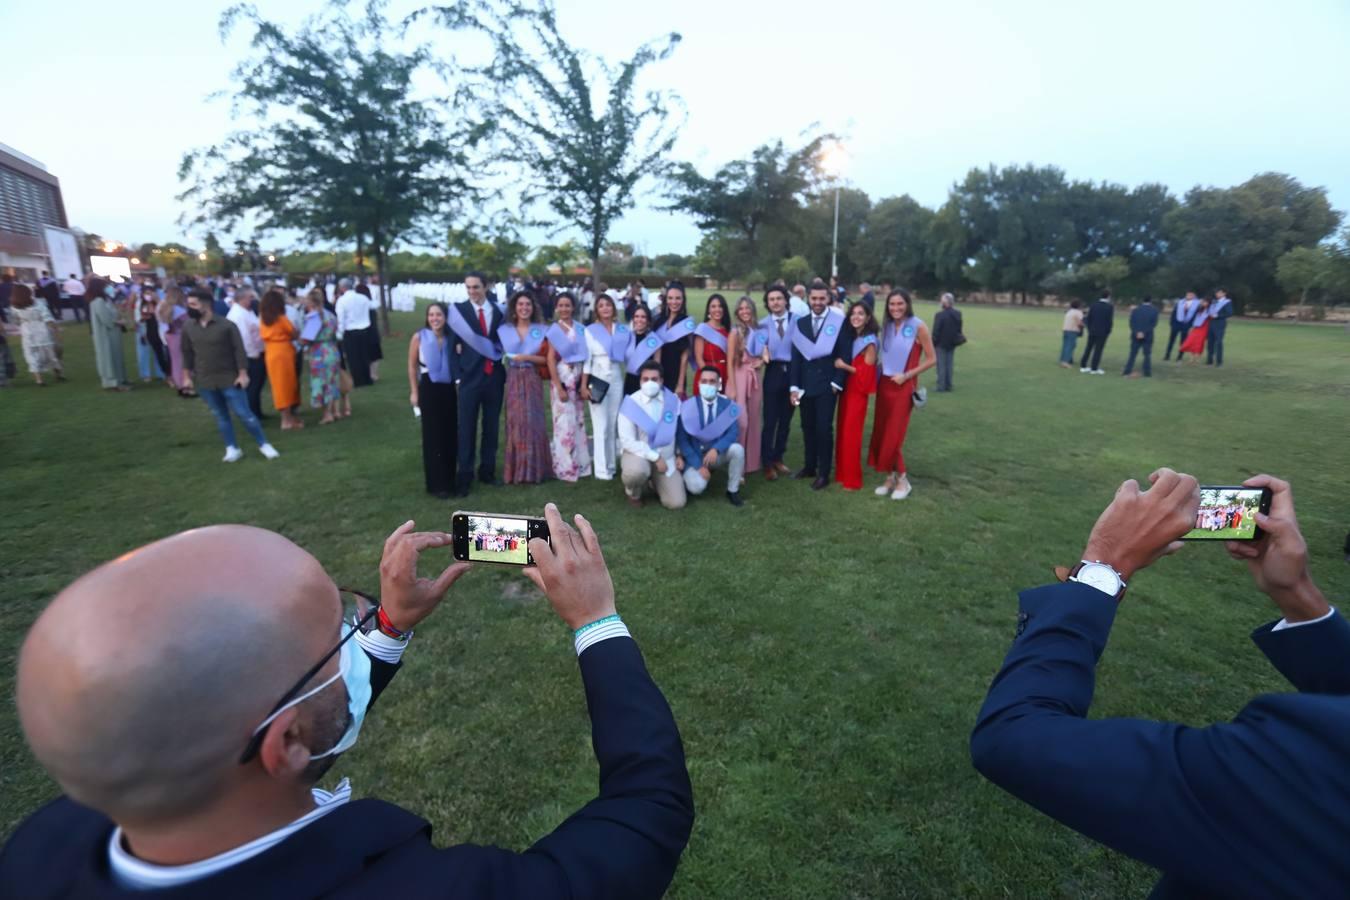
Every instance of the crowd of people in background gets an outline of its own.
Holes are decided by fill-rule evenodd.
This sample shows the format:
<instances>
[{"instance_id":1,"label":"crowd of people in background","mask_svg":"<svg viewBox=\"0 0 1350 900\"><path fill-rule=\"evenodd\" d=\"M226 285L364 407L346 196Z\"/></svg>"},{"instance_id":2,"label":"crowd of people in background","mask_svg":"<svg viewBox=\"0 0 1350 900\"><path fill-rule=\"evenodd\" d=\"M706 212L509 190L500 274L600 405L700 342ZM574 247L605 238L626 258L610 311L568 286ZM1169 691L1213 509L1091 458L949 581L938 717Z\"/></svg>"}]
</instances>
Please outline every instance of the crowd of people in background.
<instances>
[{"instance_id":1,"label":"crowd of people in background","mask_svg":"<svg viewBox=\"0 0 1350 900\"><path fill-rule=\"evenodd\" d=\"M1178 363L1189 353L1193 364L1204 354L1207 365L1222 366L1224 359L1224 340L1228 320L1234 312L1232 302L1224 288L1217 288L1209 298L1199 299L1193 290L1173 304L1169 317L1170 333L1163 360L1170 360L1175 345ZM1101 365L1102 354L1113 329L1116 309L1109 288L1085 310L1079 301L1073 300L1063 318L1060 366L1072 369L1077 339L1086 333L1087 341L1079 366L1082 374L1105 375ZM1146 295L1129 313L1130 349L1122 374L1126 377L1151 377L1154 335L1162 310L1155 306L1151 296ZM1133 371L1137 357L1141 359L1141 373Z\"/></svg>"}]
</instances>

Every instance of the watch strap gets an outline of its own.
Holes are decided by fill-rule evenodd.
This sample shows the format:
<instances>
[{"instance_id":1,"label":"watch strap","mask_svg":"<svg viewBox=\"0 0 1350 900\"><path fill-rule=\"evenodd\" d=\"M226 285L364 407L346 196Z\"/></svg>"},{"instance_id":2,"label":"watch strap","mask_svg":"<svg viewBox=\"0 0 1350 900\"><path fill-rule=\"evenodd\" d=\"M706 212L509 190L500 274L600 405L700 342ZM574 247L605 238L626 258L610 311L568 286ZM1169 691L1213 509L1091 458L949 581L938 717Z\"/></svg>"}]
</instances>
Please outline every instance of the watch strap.
<instances>
[{"instance_id":1,"label":"watch strap","mask_svg":"<svg viewBox=\"0 0 1350 900\"><path fill-rule=\"evenodd\" d=\"M1108 564L1099 560L1081 560L1068 571L1062 581L1074 579L1083 568L1088 565L1101 565L1107 567L1115 574L1120 586L1118 591L1113 598L1118 601L1122 600L1128 588L1128 585L1118 571ZM1065 567L1056 567L1056 576Z\"/></svg>"}]
</instances>

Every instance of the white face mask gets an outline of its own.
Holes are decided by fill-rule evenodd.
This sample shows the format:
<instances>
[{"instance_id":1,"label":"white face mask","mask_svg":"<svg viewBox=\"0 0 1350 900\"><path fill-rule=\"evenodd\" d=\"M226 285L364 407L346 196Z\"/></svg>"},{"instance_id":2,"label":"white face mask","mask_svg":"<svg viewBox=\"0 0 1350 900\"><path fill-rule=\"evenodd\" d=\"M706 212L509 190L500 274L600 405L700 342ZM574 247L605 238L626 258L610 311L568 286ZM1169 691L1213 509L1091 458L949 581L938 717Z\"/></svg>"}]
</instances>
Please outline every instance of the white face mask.
<instances>
[{"instance_id":1,"label":"white face mask","mask_svg":"<svg viewBox=\"0 0 1350 900\"><path fill-rule=\"evenodd\" d=\"M704 383L700 383L699 388L700 396L706 401L711 401L717 397L718 393L718 389L716 385Z\"/></svg>"},{"instance_id":2,"label":"white face mask","mask_svg":"<svg viewBox=\"0 0 1350 900\"><path fill-rule=\"evenodd\" d=\"M661 393L662 387L660 382L655 380L641 382L640 391L646 396L653 399Z\"/></svg>"}]
</instances>

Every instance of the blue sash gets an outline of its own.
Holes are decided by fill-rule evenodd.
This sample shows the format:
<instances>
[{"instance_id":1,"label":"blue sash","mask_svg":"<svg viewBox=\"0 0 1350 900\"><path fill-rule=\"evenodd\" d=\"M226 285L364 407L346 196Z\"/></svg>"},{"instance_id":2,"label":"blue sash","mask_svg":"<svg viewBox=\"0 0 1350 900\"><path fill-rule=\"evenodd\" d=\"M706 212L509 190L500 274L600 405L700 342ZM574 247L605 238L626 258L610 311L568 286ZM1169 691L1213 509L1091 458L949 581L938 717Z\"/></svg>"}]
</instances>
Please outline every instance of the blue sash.
<instances>
[{"instance_id":1,"label":"blue sash","mask_svg":"<svg viewBox=\"0 0 1350 900\"><path fill-rule=\"evenodd\" d=\"M319 312L312 310L306 313L303 326L299 336L299 340L312 342L316 340L319 334L323 324L323 319Z\"/></svg>"},{"instance_id":2,"label":"blue sash","mask_svg":"<svg viewBox=\"0 0 1350 900\"><path fill-rule=\"evenodd\" d=\"M497 332L498 338L505 352L515 356L526 356L537 355L545 336L545 330L541 325L533 323L529 326L526 337L522 339L513 323L508 323L500 326ZM533 364L526 362L517 362L513 360L511 366L527 367Z\"/></svg>"},{"instance_id":3,"label":"blue sash","mask_svg":"<svg viewBox=\"0 0 1350 900\"><path fill-rule=\"evenodd\" d=\"M796 330L795 324L796 318L793 314L787 313L785 317L785 329L784 336L780 338L777 333L777 328L772 315L766 317L760 321L770 353L771 361L789 362L791 358L792 335Z\"/></svg>"},{"instance_id":4,"label":"blue sash","mask_svg":"<svg viewBox=\"0 0 1350 900\"><path fill-rule=\"evenodd\" d=\"M574 365L584 363L589 356L582 328L574 322L571 338L567 335L560 323L554 323L548 330L546 335L550 343L558 353L563 362Z\"/></svg>"},{"instance_id":5,"label":"blue sash","mask_svg":"<svg viewBox=\"0 0 1350 900\"><path fill-rule=\"evenodd\" d=\"M627 373L637 375L641 366L663 345L661 339L654 333L650 332L640 338L630 328L630 337L625 356Z\"/></svg>"},{"instance_id":6,"label":"blue sash","mask_svg":"<svg viewBox=\"0 0 1350 900\"><path fill-rule=\"evenodd\" d=\"M690 397L681 406L681 422L687 434L704 443L715 443L732 425L736 423L741 411L737 403L731 402L707 424L700 426L702 398Z\"/></svg>"},{"instance_id":7,"label":"blue sash","mask_svg":"<svg viewBox=\"0 0 1350 900\"><path fill-rule=\"evenodd\" d=\"M626 352L628 344L630 329L627 325L615 321L612 335L601 322L594 322L586 328L586 332L605 350L607 354L616 364L622 361Z\"/></svg>"},{"instance_id":8,"label":"blue sash","mask_svg":"<svg viewBox=\"0 0 1350 900\"><path fill-rule=\"evenodd\" d=\"M695 331L695 335L716 346L725 354L727 350L727 337L720 332L710 322L703 322L696 327Z\"/></svg>"},{"instance_id":9,"label":"blue sash","mask_svg":"<svg viewBox=\"0 0 1350 900\"><path fill-rule=\"evenodd\" d=\"M851 359L856 359L865 349L868 345L876 345L878 342L875 335L865 335L854 339L852 344Z\"/></svg>"},{"instance_id":10,"label":"blue sash","mask_svg":"<svg viewBox=\"0 0 1350 900\"><path fill-rule=\"evenodd\" d=\"M918 334L919 326L923 324L917 317L911 316L905 320L897 335L893 321L888 320L884 326L881 344L881 375L887 377L903 374L906 370L906 365Z\"/></svg>"},{"instance_id":11,"label":"blue sash","mask_svg":"<svg viewBox=\"0 0 1350 900\"><path fill-rule=\"evenodd\" d=\"M450 328L461 340L481 356L487 359L495 361L500 360L502 354L495 343L486 336L475 332L464 317L457 305L451 305L447 318ZM485 303L484 314L485 320L491 322L491 313Z\"/></svg>"},{"instance_id":12,"label":"blue sash","mask_svg":"<svg viewBox=\"0 0 1350 900\"><path fill-rule=\"evenodd\" d=\"M686 317L676 322L665 322L656 331L656 335L666 344L673 343L692 335L696 328L696 323L691 319Z\"/></svg>"},{"instance_id":13,"label":"blue sash","mask_svg":"<svg viewBox=\"0 0 1350 900\"><path fill-rule=\"evenodd\" d=\"M1197 310L1191 322L1192 328L1197 328L1204 324L1210 316L1210 309L1208 307Z\"/></svg>"},{"instance_id":14,"label":"blue sash","mask_svg":"<svg viewBox=\"0 0 1350 900\"><path fill-rule=\"evenodd\" d=\"M829 309L826 313L818 336L813 339L808 337L795 322L791 333L793 346L809 361L819 359L832 353L844 321L844 315L837 310ZM799 322L806 321L808 327L813 327L812 317L803 317Z\"/></svg>"},{"instance_id":15,"label":"blue sash","mask_svg":"<svg viewBox=\"0 0 1350 900\"><path fill-rule=\"evenodd\" d=\"M766 331L760 328L750 329L747 337L745 352L751 356L758 356L762 353L768 342L769 337Z\"/></svg>"},{"instance_id":16,"label":"blue sash","mask_svg":"<svg viewBox=\"0 0 1350 900\"><path fill-rule=\"evenodd\" d=\"M1226 297L1215 300L1210 309L1210 318L1217 318L1221 317L1221 313L1231 304L1231 299Z\"/></svg>"},{"instance_id":17,"label":"blue sash","mask_svg":"<svg viewBox=\"0 0 1350 900\"><path fill-rule=\"evenodd\" d=\"M452 383L450 356L451 341L447 334L438 348L436 334L429 328L424 328L419 331L419 359L430 381L440 384Z\"/></svg>"},{"instance_id":18,"label":"blue sash","mask_svg":"<svg viewBox=\"0 0 1350 900\"><path fill-rule=\"evenodd\" d=\"M663 388L663 410L660 423L654 422L631 395L625 397L619 412L647 435L647 443L651 448L656 449L672 444L675 439L680 402L674 393L667 388Z\"/></svg>"}]
</instances>

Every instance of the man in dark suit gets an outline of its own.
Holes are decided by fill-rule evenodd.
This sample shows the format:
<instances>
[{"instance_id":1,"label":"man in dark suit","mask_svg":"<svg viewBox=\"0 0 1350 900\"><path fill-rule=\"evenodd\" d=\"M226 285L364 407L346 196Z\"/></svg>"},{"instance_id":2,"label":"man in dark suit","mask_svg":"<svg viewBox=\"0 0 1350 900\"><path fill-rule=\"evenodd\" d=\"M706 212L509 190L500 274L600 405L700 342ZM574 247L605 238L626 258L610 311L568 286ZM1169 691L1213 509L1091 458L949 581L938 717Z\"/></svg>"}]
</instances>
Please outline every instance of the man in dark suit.
<instances>
[{"instance_id":1,"label":"man in dark suit","mask_svg":"<svg viewBox=\"0 0 1350 900\"><path fill-rule=\"evenodd\" d=\"M1112 292L1108 289L1103 291L1102 297L1090 306L1086 314L1085 323L1088 338L1080 365L1080 373L1106 374L1100 367L1102 352L1113 327L1114 307L1110 299Z\"/></svg>"},{"instance_id":2,"label":"man in dark suit","mask_svg":"<svg viewBox=\"0 0 1350 900\"><path fill-rule=\"evenodd\" d=\"M360 601L347 619L339 590L314 558L276 533L240 526L211 527L177 535L119 558L74 582L40 616L24 643L18 666L17 703L24 734L35 755L66 793L21 824L0 853L0 897L138 898L483 897L522 898L659 897L668 887L693 823L692 795L679 735L670 710L615 609L613 588L594 531L580 516L574 531L550 504L545 511L552 539L530 544L538 568L526 570L573 632L599 768L599 795L523 853L482 846L432 847L429 823L409 811L376 799L353 800L345 778L331 793L313 786L358 734L366 711L396 673L413 631L469 566L454 563L434 580L417 576L418 552L449 545L451 535L398 528L384 545L379 607ZM401 751L396 734L380 752L395 768ZM452 766L429 769L421 776L442 783Z\"/></svg>"},{"instance_id":3,"label":"man in dark suit","mask_svg":"<svg viewBox=\"0 0 1350 900\"><path fill-rule=\"evenodd\" d=\"M954 308L954 296L949 292L943 294L940 301L940 309L935 318L932 333L932 337L937 357L938 383L936 388L937 392L950 392L952 388L952 369L954 361L954 352L960 342L963 329L963 323L960 311Z\"/></svg>"},{"instance_id":4,"label":"man in dark suit","mask_svg":"<svg viewBox=\"0 0 1350 900\"><path fill-rule=\"evenodd\" d=\"M1350 784L1345 763L1350 755L1350 626L1326 601L1311 579L1288 483L1261 474L1245 485L1272 489L1270 514L1256 516L1264 535L1256 542L1228 542L1229 555L1247 564L1257 586L1272 599L1284 618L1256 629L1252 639L1298 693L1264 694L1252 700L1232 721L1201 728L1129 718L1087 719L1096 666L1105 646L1127 581L1156 559L1181 547L1177 539L1194 526L1200 496L1195 479L1161 468L1146 493L1127 480L1098 521L1068 582L1023 592L1016 640L994 679L970 742L974 765L991 781L1072 829L1163 871L1154 897L1340 897L1350 888L1350 859L1343 851L1350 832Z\"/></svg>"},{"instance_id":5,"label":"man in dark suit","mask_svg":"<svg viewBox=\"0 0 1350 900\"><path fill-rule=\"evenodd\" d=\"M796 326L795 319L789 308L789 295L785 286L776 284L765 290L764 303L768 314L758 323L767 337L768 361L764 368L763 383L763 420L761 438L761 460L766 480L773 481L792 472L783 460L795 408L790 399L792 346L791 335ZM747 435L745 439L750 440L754 437Z\"/></svg>"},{"instance_id":6,"label":"man in dark suit","mask_svg":"<svg viewBox=\"0 0 1350 900\"><path fill-rule=\"evenodd\" d=\"M1225 289L1220 288L1215 291L1215 299L1209 308L1209 331L1207 337L1207 363L1222 367L1223 363L1223 346L1227 323L1233 312L1233 304Z\"/></svg>"},{"instance_id":7,"label":"man in dark suit","mask_svg":"<svg viewBox=\"0 0 1350 900\"><path fill-rule=\"evenodd\" d=\"M1164 360L1170 359L1174 345L1184 342L1190 330L1192 321L1199 307L1199 301L1196 297L1194 291L1187 291L1184 298L1177 301L1173 307L1170 319L1170 330L1169 341L1164 356Z\"/></svg>"},{"instance_id":8,"label":"man in dark suit","mask_svg":"<svg viewBox=\"0 0 1350 900\"><path fill-rule=\"evenodd\" d=\"M504 318L497 304L488 301L485 275L474 272L464 278L469 300L454 304L450 325L457 337L453 347L459 374L457 421L458 433L457 496L467 498L474 473L474 461L480 415L482 422L482 435L477 476L479 481L490 486L501 485L495 476L499 425L505 390L505 367L500 363L501 349L496 333ZM479 339L462 332L465 328Z\"/></svg>"},{"instance_id":9,"label":"man in dark suit","mask_svg":"<svg viewBox=\"0 0 1350 900\"><path fill-rule=\"evenodd\" d=\"M794 478L813 478L812 490L821 490L828 486L834 453L833 422L837 396L844 388L848 374L834 365L836 360L849 361L850 340L846 338L843 314L829 308L831 291L822 280L817 279L811 283L808 297L810 315L801 317L794 324L798 333L794 336L789 374L791 403L801 408L804 449L804 467L794 474ZM809 359L802 346L826 347L822 354Z\"/></svg>"},{"instance_id":10,"label":"man in dark suit","mask_svg":"<svg viewBox=\"0 0 1350 900\"><path fill-rule=\"evenodd\" d=\"M1144 377L1151 377L1151 355L1155 331L1159 315L1157 308L1153 306L1150 296L1145 295L1141 304L1131 311L1129 322L1131 334L1131 345L1126 365L1122 374L1127 377L1139 377L1133 370L1136 355L1143 351L1142 372Z\"/></svg>"}]
</instances>

